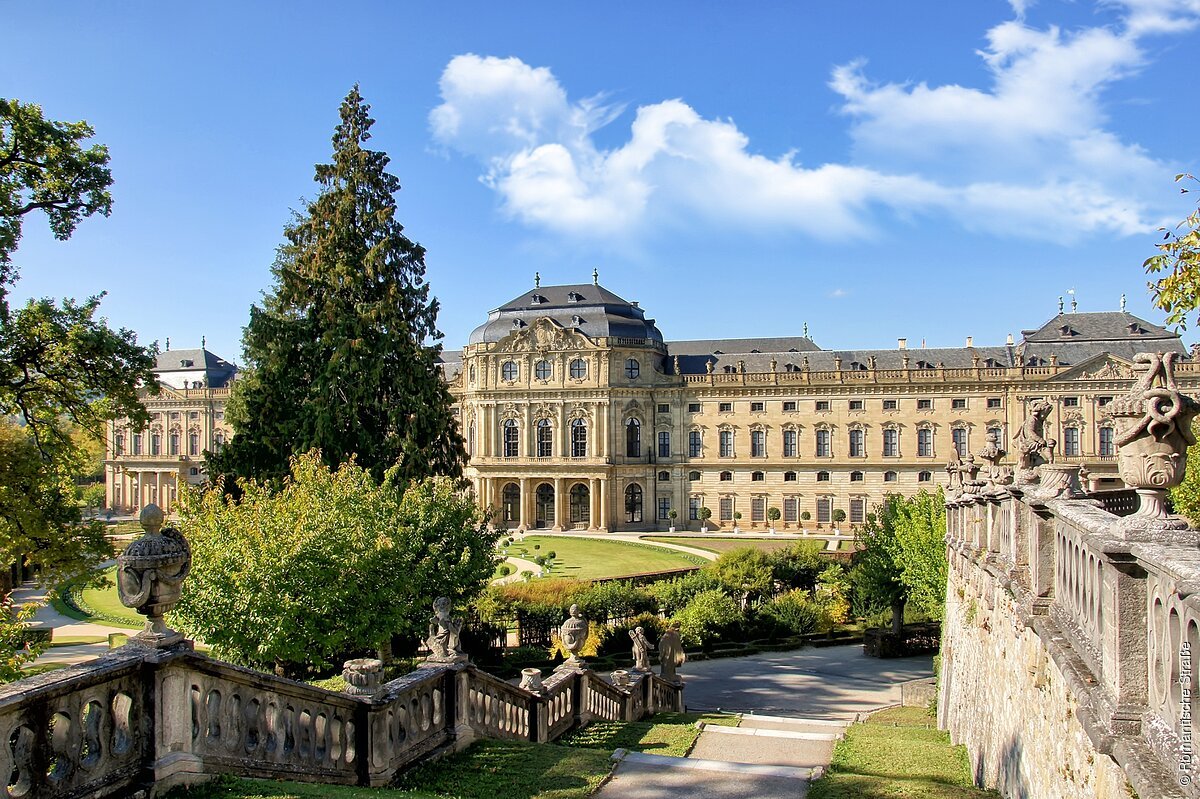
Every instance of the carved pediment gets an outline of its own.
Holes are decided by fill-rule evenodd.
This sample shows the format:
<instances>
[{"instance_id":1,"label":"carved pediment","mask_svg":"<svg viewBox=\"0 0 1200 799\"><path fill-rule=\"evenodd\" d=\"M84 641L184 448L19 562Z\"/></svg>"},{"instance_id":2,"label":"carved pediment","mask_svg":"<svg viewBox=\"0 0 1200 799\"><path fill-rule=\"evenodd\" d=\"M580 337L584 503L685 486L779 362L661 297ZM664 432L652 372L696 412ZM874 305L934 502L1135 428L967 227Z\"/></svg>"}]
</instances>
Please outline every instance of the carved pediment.
<instances>
[{"instance_id":1,"label":"carved pediment","mask_svg":"<svg viewBox=\"0 0 1200 799\"><path fill-rule=\"evenodd\" d=\"M1102 353L1074 366L1053 378L1053 382L1068 382L1086 380L1128 380L1133 378L1132 366L1128 362L1118 357Z\"/></svg>"},{"instance_id":2,"label":"carved pediment","mask_svg":"<svg viewBox=\"0 0 1200 799\"><path fill-rule=\"evenodd\" d=\"M566 328L549 317L538 317L531 325L515 329L497 343L496 350L508 352L535 351L539 352L579 350L594 346L592 341L584 334L577 330Z\"/></svg>"}]
</instances>

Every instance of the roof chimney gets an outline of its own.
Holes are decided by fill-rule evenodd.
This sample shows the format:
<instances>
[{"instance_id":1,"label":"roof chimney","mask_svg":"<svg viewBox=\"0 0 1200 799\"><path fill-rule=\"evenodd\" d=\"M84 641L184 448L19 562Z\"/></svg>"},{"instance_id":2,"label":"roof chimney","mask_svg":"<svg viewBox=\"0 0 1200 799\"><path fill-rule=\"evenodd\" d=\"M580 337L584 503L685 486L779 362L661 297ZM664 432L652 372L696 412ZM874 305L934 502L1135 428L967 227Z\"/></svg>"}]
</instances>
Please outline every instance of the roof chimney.
<instances>
[{"instance_id":1,"label":"roof chimney","mask_svg":"<svg viewBox=\"0 0 1200 799\"><path fill-rule=\"evenodd\" d=\"M966 336L966 348L973 348L973 336Z\"/></svg>"},{"instance_id":2,"label":"roof chimney","mask_svg":"<svg viewBox=\"0 0 1200 799\"><path fill-rule=\"evenodd\" d=\"M907 338L898 338L898 349L903 350L907 349Z\"/></svg>"}]
</instances>

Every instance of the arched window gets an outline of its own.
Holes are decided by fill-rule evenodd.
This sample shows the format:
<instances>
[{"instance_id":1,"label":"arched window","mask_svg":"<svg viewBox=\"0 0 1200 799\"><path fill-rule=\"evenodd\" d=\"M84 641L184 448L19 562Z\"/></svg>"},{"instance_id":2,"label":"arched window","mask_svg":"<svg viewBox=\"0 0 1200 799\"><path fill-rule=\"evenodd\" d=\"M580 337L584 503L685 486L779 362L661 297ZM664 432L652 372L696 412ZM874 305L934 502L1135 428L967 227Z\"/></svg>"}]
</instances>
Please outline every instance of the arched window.
<instances>
[{"instance_id":1,"label":"arched window","mask_svg":"<svg viewBox=\"0 0 1200 799\"><path fill-rule=\"evenodd\" d=\"M831 480L830 472L826 471L818 471L816 474L816 482L830 482Z\"/></svg>"},{"instance_id":2,"label":"arched window","mask_svg":"<svg viewBox=\"0 0 1200 799\"><path fill-rule=\"evenodd\" d=\"M625 491L625 501L626 523L638 523L642 522L643 514L643 494L641 486L636 484L630 484Z\"/></svg>"},{"instance_id":3,"label":"arched window","mask_svg":"<svg viewBox=\"0 0 1200 799\"><path fill-rule=\"evenodd\" d=\"M543 418L538 421L536 429L537 457L551 457L553 454L553 435L552 424L549 419Z\"/></svg>"},{"instance_id":4,"label":"arched window","mask_svg":"<svg viewBox=\"0 0 1200 799\"><path fill-rule=\"evenodd\" d=\"M850 482L864 482L864 473L860 471L854 471L850 473Z\"/></svg>"},{"instance_id":5,"label":"arched window","mask_svg":"<svg viewBox=\"0 0 1200 799\"><path fill-rule=\"evenodd\" d=\"M585 420L581 419L576 419L571 422L571 455L575 458L582 458L587 456L587 425Z\"/></svg>"},{"instance_id":6,"label":"arched window","mask_svg":"<svg viewBox=\"0 0 1200 799\"><path fill-rule=\"evenodd\" d=\"M783 480L786 482L797 482L797 473L793 471L786 471L783 476Z\"/></svg>"},{"instance_id":7,"label":"arched window","mask_svg":"<svg viewBox=\"0 0 1200 799\"><path fill-rule=\"evenodd\" d=\"M641 457L641 444L640 421L634 418L627 420L626 429L626 451L627 457Z\"/></svg>"},{"instance_id":8,"label":"arched window","mask_svg":"<svg viewBox=\"0 0 1200 799\"><path fill-rule=\"evenodd\" d=\"M542 359L537 362L535 366L535 377L539 380L546 381L550 379L551 373L551 364L546 360Z\"/></svg>"},{"instance_id":9,"label":"arched window","mask_svg":"<svg viewBox=\"0 0 1200 799\"><path fill-rule=\"evenodd\" d=\"M657 476L658 482L670 482L670 471L659 471Z\"/></svg>"},{"instance_id":10,"label":"arched window","mask_svg":"<svg viewBox=\"0 0 1200 799\"><path fill-rule=\"evenodd\" d=\"M765 480L764 472L756 471L751 473L751 480L754 482L761 482Z\"/></svg>"},{"instance_id":11,"label":"arched window","mask_svg":"<svg viewBox=\"0 0 1200 799\"><path fill-rule=\"evenodd\" d=\"M520 490L518 484L509 482L505 485L502 491L501 499L502 505L502 520L506 522L515 522L519 521Z\"/></svg>"},{"instance_id":12,"label":"arched window","mask_svg":"<svg viewBox=\"0 0 1200 799\"><path fill-rule=\"evenodd\" d=\"M634 358L631 358L626 361L625 368L625 374L628 379L632 380L637 378L640 373L640 364L638 360Z\"/></svg>"},{"instance_id":13,"label":"arched window","mask_svg":"<svg viewBox=\"0 0 1200 799\"><path fill-rule=\"evenodd\" d=\"M475 445L476 437L475 439L476 429L475 424L472 422L468 427L467 443L468 455L472 457L475 455Z\"/></svg>"},{"instance_id":14,"label":"arched window","mask_svg":"<svg viewBox=\"0 0 1200 799\"><path fill-rule=\"evenodd\" d=\"M732 471L722 471L719 475L719 481L732 481Z\"/></svg>"},{"instance_id":15,"label":"arched window","mask_svg":"<svg viewBox=\"0 0 1200 799\"><path fill-rule=\"evenodd\" d=\"M468 376L469 382L474 383L476 379L476 369L473 363L469 368L468 372Z\"/></svg>"},{"instance_id":16,"label":"arched window","mask_svg":"<svg viewBox=\"0 0 1200 799\"><path fill-rule=\"evenodd\" d=\"M503 447L504 457L517 457L519 454L519 430L517 421L514 419L506 419L503 424Z\"/></svg>"},{"instance_id":17,"label":"arched window","mask_svg":"<svg viewBox=\"0 0 1200 799\"><path fill-rule=\"evenodd\" d=\"M701 472L697 471L690 471L688 477L689 481L695 482L701 480Z\"/></svg>"},{"instance_id":18,"label":"arched window","mask_svg":"<svg viewBox=\"0 0 1200 799\"><path fill-rule=\"evenodd\" d=\"M511 382L516 380L518 375L518 367L515 361L510 360L503 363L501 369L502 379L505 381Z\"/></svg>"},{"instance_id":19,"label":"arched window","mask_svg":"<svg viewBox=\"0 0 1200 799\"><path fill-rule=\"evenodd\" d=\"M571 379L584 379L587 374L587 364L585 360L577 358L572 360L569 367L569 371Z\"/></svg>"},{"instance_id":20,"label":"arched window","mask_svg":"<svg viewBox=\"0 0 1200 799\"><path fill-rule=\"evenodd\" d=\"M922 471L918 473L918 482L932 482L932 473L928 471Z\"/></svg>"},{"instance_id":21,"label":"arched window","mask_svg":"<svg viewBox=\"0 0 1200 799\"><path fill-rule=\"evenodd\" d=\"M225 442L224 433L219 432L214 435L214 451L218 453L223 449Z\"/></svg>"},{"instance_id":22,"label":"arched window","mask_svg":"<svg viewBox=\"0 0 1200 799\"><path fill-rule=\"evenodd\" d=\"M570 490L569 498L570 516L572 524L588 524L590 520L590 491L587 485L583 483L576 483Z\"/></svg>"},{"instance_id":23,"label":"arched window","mask_svg":"<svg viewBox=\"0 0 1200 799\"><path fill-rule=\"evenodd\" d=\"M898 473L895 471L886 471L884 474L884 482L897 482L898 477Z\"/></svg>"}]
</instances>

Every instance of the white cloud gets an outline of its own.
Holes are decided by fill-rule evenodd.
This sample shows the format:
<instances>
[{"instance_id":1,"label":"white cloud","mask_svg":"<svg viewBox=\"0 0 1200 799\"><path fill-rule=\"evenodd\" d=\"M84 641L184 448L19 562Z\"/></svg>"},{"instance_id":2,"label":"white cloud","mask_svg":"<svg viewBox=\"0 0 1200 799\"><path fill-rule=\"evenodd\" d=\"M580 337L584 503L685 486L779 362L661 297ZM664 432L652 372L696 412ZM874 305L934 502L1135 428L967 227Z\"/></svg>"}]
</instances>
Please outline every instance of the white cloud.
<instances>
[{"instance_id":1,"label":"white cloud","mask_svg":"<svg viewBox=\"0 0 1200 799\"><path fill-rule=\"evenodd\" d=\"M988 30L981 56L992 77L989 87L871 82L861 61L834 68L829 85L841 98L854 148L852 162L804 165L789 153L773 159L753 152L747 138L731 120L706 119L678 98L637 108L625 143L607 150L596 145L593 135L625 110L598 97L573 102L550 70L517 60L463 54L450 61L440 80L442 102L429 116L435 141L481 161L484 182L499 194L506 213L525 224L566 235L593 238L642 232L663 227L786 230L824 238L869 232L882 210L898 216L928 215L953 219L964 227L1013 236L1058 239L1100 231L1131 235L1161 223L1155 202L1172 168L1106 128L1103 90L1143 66L1142 36L1187 30L1200 20L1200 0L1124 0L1121 28L1037 29L1023 23L1028 0L1011 0L1017 18Z\"/></svg>"}]
</instances>

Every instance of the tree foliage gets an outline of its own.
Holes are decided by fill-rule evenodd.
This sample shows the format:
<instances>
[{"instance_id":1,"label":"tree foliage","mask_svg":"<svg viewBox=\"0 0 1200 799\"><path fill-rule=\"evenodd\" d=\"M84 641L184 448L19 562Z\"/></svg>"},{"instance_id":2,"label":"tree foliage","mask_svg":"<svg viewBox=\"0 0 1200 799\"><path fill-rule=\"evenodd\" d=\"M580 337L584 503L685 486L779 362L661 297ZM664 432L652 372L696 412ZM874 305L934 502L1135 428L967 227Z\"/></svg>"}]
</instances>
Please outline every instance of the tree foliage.
<instances>
[{"instance_id":1,"label":"tree foliage","mask_svg":"<svg viewBox=\"0 0 1200 799\"><path fill-rule=\"evenodd\" d=\"M1200 307L1200 205L1191 213L1172 230L1160 228L1164 239L1156 245L1160 253L1147 259L1144 263L1145 270L1151 275L1167 273L1148 283L1155 305L1167 313L1167 323L1186 328L1187 314ZM1185 173L1175 176L1176 182L1198 181L1193 175ZM1180 192L1187 194L1194 190L1183 187Z\"/></svg>"},{"instance_id":2,"label":"tree foliage","mask_svg":"<svg viewBox=\"0 0 1200 799\"><path fill-rule=\"evenodd\" d=\"M35 660L46 648L49 639L31 637L28 633L26 626L32 619L37 605L29 604L14 606L9 600L0 602L0 683L12 682L24 676L24 668Z\"/></svg>"},{"instance_id":3,"label":"tree foliage","mask_svg":"<svg viewBox=\"0 0 1200 799\"><path fill-rule=\"evenodd\" d=\"M749 599L758 598L770 593L773 580L773 559L769 554L758 548L748 546L733 549L721 554L716 560L706 565L703 569L715 578L719 585L731 594Z\"/></svg>"},{"instance_id":4,"label":"tree foliage","mask_svg":"<svg viewBox=\"0 0 1200 799\"><path fill-rule=\"evenodd\" d=\"M1180 485L1169 490L1170 499L1175 512L1187 518L1194 528L1200 523L1200 443L1188 447L1184 478ZM1193 422L1192 426L1193 434L1200 433L1200 422Z\"/></svg>"},{"instance_id":5,"label":"tree foliage","mask_svg":"<svg viewBox=\"0 0 1200 799\"><path fill-rule=\"evenodd\" d=\"M273 267L274 285L262 307L254 307L243 340L248 368L235 385L226 415L237 433L223 451L210 458L209 472L238 478L277 479L287 474L290 456L317 448L328 465L335 466L353 457L377 479L395 466L403 480L460 473L465 451L451 412L452 399L439 373L438 305L425 281L424 249L407 238L395 217L398 180L386 170L390 158L385 153L364 148L374 123L356 86L344 100L334 135L332 163L316 165L315 178L321 191L287 227Z\"/></svg>"},{"instance_id":6,"label":"tree foliage","mask_svg":"<svg viewBox=\"0 0 1200 799\"><path fill-rule=\"evenodd\" d=\"M174 619L182 629L206 641L220 656L259 666L285 664L293 673L304 667L321 668L377 648L394 634L423 637L433 598L444 595L459 607L481 591L497 565L494 545L498 534L488 532L477 507L451 478L433 478L401 484L395 469L380 483L352 460L331 471L317 452L293 458L290 475L279 490L255 481L243 481L238 502L219 490L181 496L181 528L191 543L194 564Z\"/></svg>"}]
</instances>

